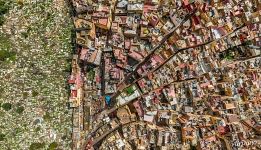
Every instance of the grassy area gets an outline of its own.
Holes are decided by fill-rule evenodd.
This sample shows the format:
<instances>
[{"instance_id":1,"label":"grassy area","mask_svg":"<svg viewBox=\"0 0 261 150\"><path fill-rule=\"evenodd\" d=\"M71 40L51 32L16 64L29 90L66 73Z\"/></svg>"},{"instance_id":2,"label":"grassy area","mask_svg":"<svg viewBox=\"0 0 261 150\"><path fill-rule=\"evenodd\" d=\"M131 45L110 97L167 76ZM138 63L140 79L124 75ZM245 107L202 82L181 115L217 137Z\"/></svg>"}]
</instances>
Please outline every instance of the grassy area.
<instances>
[{"instance_id":1,"label":"grassy area","mask_svg":"<svg viewBox=\"0 0 261 150\"><path fill-rule=\"evenodd\" d=\"M88 79L93 80L95 76L95 72L92 68L88 73Z\"/></svg>"},{"instance_id":2,"label":"grassy area","mask_svg":"<svg viewBox=\"0 0 261 150\"><path fill-rule=\"evenodd\" d=\"M126 87L126 92L129 96L130 95L134 93L134 90L132 86L131 86L127 88Z\"/></svg>"},{"instance_id":3,"label":"grassy area","mask_svg":"<svg viewBox=\"0 0 261 150\"><path fill-rule=\"evenodd\" d=\"M9 38L6 34L0 32L0 44L1 50L8 51L10 50L12 42L11 44L11 42Z\"/></svg>"},{"instance_id":4,"label":"grassy area","mask_svg":"<svg viewBox=\"0 0 261 150\"><path fill-rule=\"evenodd\" d=\"M9 60L14 61L16 57L16 53L14 52L9 51L5 50L0 50L0 61L4 62L5 61Z\"/></svg>"},{"instance_id":5,"label":"grassy area","mask_svg":"<svg viewBox=\"0 0 261 150\"><path fill-rule=\"evenodd\" d=\"M0 100L1 104L0 113L1 118L0 133L0 150L13 149L32 149L36 150L47 149L70 149L71 136L70 132L71 124L71 113L65 113L67 110L66 104L68 96L66 88L67 70L70 70L70 61L66 60L71 58L71 47L70 40L72 25L67 6L63 0L48 0L35 2L27 0L14 0L6 1L0 0L0 23L2 15L4 17L2 26L0 25L0 63L1 67L0 76ZM8 5L8 9L5 9L6 5L1 3L13 2L13 5ZM54 136L50 138L50 132Z\"/></svg>"}]
</instances>

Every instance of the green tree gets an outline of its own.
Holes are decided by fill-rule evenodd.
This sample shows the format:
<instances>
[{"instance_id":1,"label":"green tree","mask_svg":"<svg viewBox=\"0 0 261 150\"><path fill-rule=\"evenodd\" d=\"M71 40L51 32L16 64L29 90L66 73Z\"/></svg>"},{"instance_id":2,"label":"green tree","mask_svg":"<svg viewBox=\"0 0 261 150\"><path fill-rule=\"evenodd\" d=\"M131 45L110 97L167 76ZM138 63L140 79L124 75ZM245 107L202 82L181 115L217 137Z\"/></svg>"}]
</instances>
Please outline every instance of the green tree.
<instances>
[{"instance_id":1,"label":"green tree","mask_svg":"<svg viewBox=\"0 0 261 150\"><path fill-rule=\"evenodd\" d=\"M4 103L3 105L2 103L2 108L6 111L8 111L12 109L12 104L10 103Z\"/></svg>"},{"instance_id":2,"label":"green tree","mask_svg":"<svg viewBox=\"0 0 261 150\"><path fill-rule=\"evenodd\" d=\"M48 150L55 150L58 146L59 145L55 142L52 142L49 146Z\"/></svg>"},{"instance_id":3,"label":"green tree","mask_svg":"<svg viewBox=\"0 0 261 150\"><path fill-rule=\"evenodd\" d=\"M38 92L33 90L32 95L34 97L38 95Z\"/></svg>"},{"instance_id":4,"label":"green tree","mask_svg":"<svg viewBox=\"0 0 261 150\"><path fill-rule=\"evenodd\" d=\"M232 54L230 53L229 53L225 55L225 58L228 60L232 60L233 58Z\"/></svg>"},{"instance_id":5,"label":"green tree","mask_svg":"<svg viewBox=\"0 0 261 150\"><path fill-rule=\"evenodd\" d=\"M0 133L0 141L3 141L5 138L5 134Z\"/></svg>"},{"instance_id":6,"label":"green tree","mask_svg":"<svg viewBox=\"0 0 261 150\"><path fill-rule=\"evenodd\" d=\"M93 80L95 76L95 72L92 68L88 74L88 79Z\"/></svg>"},{"instance_id":7,"label":"green tree","mask_svg":"<svg viewBox=\"0 0 261 150\"><path fill-rule=\"evenodd\" d=\"M61 138L62 140L66 140L67 138L66 134L65 136L64 134Z\"/></svg>"},{"instance_id":8,"label":"green tree","mask_svg":"<svg viewBox=\"0 0 261 150\"><path fill-rule=\"evenodd\" d=\"M4 24L5 20L4 16L0 15L0 26L2 26Z\"/></svg>"},{"instance_id":9,"label":"green tree","mask_svg":"<svg viewBox=\"0 0 261 150\"><path fill-rule=\"evenodd\" d=\"M0 47L1 47L0 51L5 50L8 52L12 46L12 43L9 37L7 37L9 36L4 33L1 33L0 31Z\"/></svg>"},{"instance_id":10,"label":"green tree","mask_svg":"<svg viewBox=\"0 0 261 150\"><path fill-rule=\"evenodd\" d=\"M27 92L23 92L23 99L26 99L28 97L28 93Z\"/></svg>"},{"instance_id":11,"label":"green tree","mask_svg":"<svg viewBox=\"0 0 261 150\"><path fill-rule=\"evenodd\" d=\"M16 56L15 52L11 52L6 50L0 50L0 61L4 61L8 58L13 59L11 60L15 59L15 54Z\"/></svg>"},{"instance_id":12,"label":"green tree","mask_svg":"<svg viewBox=\"0 0 261 150\"><path fill-rule=\"evenodd\" d=\"M67 63L65 68L64 72L71 72L72 68L70 63Z\"/></svg>"},{"instance_id":13,"label":"green tree","mask_svg":"<svg viewBox=\"0 0 261 150\"><path fill-rule=\"evenodd\" d=\"M22 106L18 106L20 107L17 107L16 111L18 114L22 114L25 108Z\"/></svg>"},{"instance_id":14,"label":"green tree","mask_svg":"<svg viewBox=\"0 0 261 150\"><path fill-rule=\"evenodd\" d=\"M41 149L45 147L45 143L32 143L29 148L29 150L37 150Z\"/></svg>"},{"instance_id":15,"label":"green tree","mask_svg":"<svg viewBox=\"0 0 261 150\"><path fill-rule=\"evenodd\" d=\"M1 16L7 13L10 7L10 5L4 0L0 0L0 14Z\"/></svg>"},{"instance_id":16,"label":"green tree","mask_svg":"<svg viewBox=\"0 0 261 150\"><path fill-rule=\"evenodd\" d=\"M131 86L127 88L126 91L128 95L130 95L134 93L134 91L132 87Z\"/></svg>"},{"instance_id":17,"label":"green tree","mask_svg":"<svg viewBox=\"0 0 261 150\"><path fill-rule=\"evenodd\" d=\"M47 121L51 119L50 113L48 112L47 111L43 117L44 121Z\"/></svg>"},{"instance_id":18,"label":"green tree","mask_svg":"<svg viewBox=\"0 0 261 150\"><path fill-rule=\"evenodd\" d=\"M5 14L9 11L10 6L10 2L5 0L0 0L0 26L2 26L3 25L5 20L4 15Z\"/></svg>"},{"instance_id":19,"label":"green tree","mask_svg":"<svg viewBox=\"0 0 261 150\"><path fill-rule=\"evenodd\" d=\"M22 32L21 35L25 38L27 38L29 36L27 32Z\"/></svg>"},{"instance_id":20,"label":"green tree","mask_svg":"<svg viewBox=\"0 0 261 150\"><path fill-rule=\"evenodd\" d=\"M23 0L17 0L17 4L21 7L25 6L24 5L24 4Z\"/></svg>"},{"instance_id":21,"label":"green tree","mask_svg":"<svg viewBox=\"0 0 261 150\"><path fill-rule=\"evenodd\" d=\"M42 128L38 126L35 130L35 132L39 132L41 129Z\"/></svg>"}]
</instances>

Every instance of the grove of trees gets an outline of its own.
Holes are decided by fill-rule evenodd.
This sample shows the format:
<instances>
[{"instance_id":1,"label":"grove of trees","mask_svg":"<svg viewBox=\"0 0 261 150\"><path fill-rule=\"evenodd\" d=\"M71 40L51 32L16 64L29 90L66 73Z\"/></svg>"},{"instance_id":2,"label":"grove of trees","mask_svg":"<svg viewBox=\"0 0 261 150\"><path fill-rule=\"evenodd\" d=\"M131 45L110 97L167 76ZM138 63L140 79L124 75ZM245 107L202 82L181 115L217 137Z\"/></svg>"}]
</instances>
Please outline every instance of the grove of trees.
<instances>
[{"instance_id":1,"label":"grove of trees","mask_svg":"<svg viewBox=\"0 0 261 150\"><path fill-rule=\"evenodd\" d=\"M4 0L0 0L0 26L2 26L5 20L4 15L5 14L9 11L10 7L10 3L9 5L8 1Z\"/></svg>"}]
</instances>

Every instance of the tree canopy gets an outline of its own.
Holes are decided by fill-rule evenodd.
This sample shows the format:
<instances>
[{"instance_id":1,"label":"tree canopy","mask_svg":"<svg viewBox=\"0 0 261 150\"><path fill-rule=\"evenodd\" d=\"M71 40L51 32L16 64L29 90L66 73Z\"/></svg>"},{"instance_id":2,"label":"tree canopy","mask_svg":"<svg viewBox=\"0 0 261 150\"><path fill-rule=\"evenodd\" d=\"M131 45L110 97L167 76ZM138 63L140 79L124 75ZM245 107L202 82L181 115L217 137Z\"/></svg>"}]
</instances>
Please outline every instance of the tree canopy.
<instances>
[{"instance_id":1,"label":"tree canopy","mask_svg":"<svg viewBox=\"0 0 261 150\"><path fill-rule=\"evenodd\" d=\"M38 92L33 90L32 93L33 98L34 97L38 95L39 93Z\"/></svg>"},{"instance_id":2,"label":"tree canopy","mask_svg":"<svg viewBox=\"0 0 261 150\"><path fill-rule=\"evenodd\" d=\"M29 148L29 150L36 150L41 149L45 147L45 143L32 143Z\"/></svg>"},{"instance_id":3,"label":"tree canopy","mask_svg":"<svg viewBox=\"0 0 261 150\"><path fill-rule=\"evenodd\" d=\"M7 13L10 7L6 1L7 0L0 0L0 15L3 15Z\"/></svg>"},{"instance_id":4,"label":"tree canopy","mask_svg":"<svg viewBox=\"0 0 261 150\"><path fill-rule=\"evenodd\" d=\"M51 116L49 112L45 112L47 113L43 116L44 121L47 121L51 119Z\"/></svg>"},{"instance_id":5,"label":"tree canopy","mask_svg":"<svg viewBox=\"0 0 261 150\"><path fill-rule=\"evenodd\" d=\"M16 111L18 114L22 114L24 110L24 107L22 106L18 106L20 107L17 107Z\"/></svg>"},{"instance_id":6,"label":"tree canopy","mask_svg":"<svg viewBox=\"0 0 261 150\"><path fill-rule=\"evenodd\" d=\"M4 0L0 0L0 26L2 26L5 20L4 15L5 14L9 11L10 5L8 2L9 1Z\"/></svg>"},{"instance_id":7,"label":"tree canopy","mask_svg":"<svg viewBox=\"0 0 261 150\"><path fill-rule=\"evenodd\" d=\"M58 146L59 145L55 142L52 142L49 146L48 150L55 150Z\"/></svg>"},{"instance_id":8,"label":"tree canopy","mask_svg":"<svg viewBox=\"0 0 261 150\"><path fill-rule=\"evenodd\" d=\"M5 138L5 134L0 133L0 141L3 141Z\"/></svg>"},{"instance_id":9,"label":"tree canopy","mask_svg":"<svg viewBox=\"0 0 261 150\"><path fill-rule=\"evenodd\" d=\"M10 103L4 103L3 105L2 103L2 108L6 111L8 111L12 109L12 104Z\"/></svg>"},{"instance_id":10,"label":"tree canopy","mask_svg":"<svg viewBox=\"0 0 261 150\"><path fill-rule=\"evenodd\" d=\"M15 58L16 55L15 52L13 52L5 50L0 50L0 61L4 61L8 58L12 58L11 59Z\"/></svg>"}]
</instances>

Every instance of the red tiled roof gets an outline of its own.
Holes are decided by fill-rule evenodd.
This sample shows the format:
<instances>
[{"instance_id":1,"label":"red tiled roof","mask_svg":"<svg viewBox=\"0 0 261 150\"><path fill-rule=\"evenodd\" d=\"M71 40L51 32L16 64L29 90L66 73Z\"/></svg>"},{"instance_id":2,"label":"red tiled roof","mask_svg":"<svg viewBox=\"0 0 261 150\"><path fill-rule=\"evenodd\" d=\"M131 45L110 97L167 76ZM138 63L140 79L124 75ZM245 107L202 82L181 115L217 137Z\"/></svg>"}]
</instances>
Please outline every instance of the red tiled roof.
<instances>
[{"instance_id":1,"label":"red tiled roof","mask_svg":"<svg viewBox=\"0 0 261 150\"><path fill-rule=\"evenodd\" d=\"M71 97L77 97L77 90L71 90Z\"/></svg>"},{"instance_id":2,"label":"red tiled roof","mask_svg":"<svg viewBox=\"0 0 261 150\"><path fill-rule=\"evenodd\" d=\"M106 18L104 19L99 19L99 24L104 25L106 26L108 22L108 19Z\"/></svg>"},{"instance_id":3,"label":"red tiled roof","mask_svg":"<svg viewBox=\"0 0 261 150\"><path fill-rule=\"evenodd\" d=\"M143 13L150 12L151 11L155 11L156 10L155 6L149 5L144 5L143 9Z\"/></svg>"},{"instance_id":4,"label":"red tiled roof","mask_svg":"<svg viewBox=\"0 0 261 150\"><path fill-rule=\"evenodd\" d=\"M86 55L88 51L88 49L82 48L80 58L82 60L84 60Z\"/></svg>"},{"instance_id":5,"label":"red tiled roof","mask_svg":"<svg viewBox=\"0 0 261 150\"><path fill-rule=\"evenodd\" d=\"M68 81L69 84L74 84L75 83L75 79L73 75L71 75Z\"/></svg>"},{"instance_id":6,"label":"red tiled roof","mask_svg":"<svg viewBox=\"0 0 261 150\"><path fill-rule=\"evenodd\" d=\"M121 23L124 24L126 23L127 17L128 16L120 16L121 20Z\"/></svg>"},{"instance_id":7,"label":"red tiled roof","mask_svg":"<svg viewBox=\"0 0 261 150\"><path fill-rule=\"evenodd\" d=\"M70 84L74 84L75 82L75 80L73 80L69 79L68 82Z\"/></svg>"},{"instance_id":8,"label":"red tiled roof","mask_svg":"<svg viewBox=\"0 0 261 150\"><path fill-rule=\"evenodd\" d=\"M77 73L76 78L76 87L77 89L81 87L83 85L83 81L81 77L80 73Z\"/></svg>"},{"instance_id":9,"label":"red tiled roof","mask_svg":"<svg viewBox=\"0 0 261 150\"><path fill-rule=\"evenodd\" d=\"M140 104L140 103L139 99L138 101L133 102L133 104L139 116L143 116L144 114L144 112Z\"/></svg>"}]
</instances>

